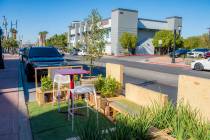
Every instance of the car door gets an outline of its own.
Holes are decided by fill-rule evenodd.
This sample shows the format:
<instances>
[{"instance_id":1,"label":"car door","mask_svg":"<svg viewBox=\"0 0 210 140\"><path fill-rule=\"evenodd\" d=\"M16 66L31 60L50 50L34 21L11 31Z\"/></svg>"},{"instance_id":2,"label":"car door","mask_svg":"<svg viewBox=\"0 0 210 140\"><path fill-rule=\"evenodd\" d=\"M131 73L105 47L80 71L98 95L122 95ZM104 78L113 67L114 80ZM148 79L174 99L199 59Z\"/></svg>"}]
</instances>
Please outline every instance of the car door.
<instances>
[{"instance_id":1,"label":"car door","mask_svg":"<svg viewBox=\"0 0 210 140\"><path fill-rule=\"evenodd\" d=\"M205 68L206 70L210 70L210 59L209 57L207 62L206 60Z\"/></svg>"}]
</instances>

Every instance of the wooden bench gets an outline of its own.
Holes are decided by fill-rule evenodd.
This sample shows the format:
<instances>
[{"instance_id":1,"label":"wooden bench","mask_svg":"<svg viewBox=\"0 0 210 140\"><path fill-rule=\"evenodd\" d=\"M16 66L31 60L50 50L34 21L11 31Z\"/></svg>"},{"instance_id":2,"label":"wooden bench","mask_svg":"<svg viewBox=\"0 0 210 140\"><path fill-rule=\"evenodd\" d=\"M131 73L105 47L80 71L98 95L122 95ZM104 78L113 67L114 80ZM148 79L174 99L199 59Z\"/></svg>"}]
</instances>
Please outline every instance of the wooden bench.
<instances>
[{"instance_id":1,"label":"wooden bench","mask_svg":"<svg viewBox=\"0 0 210 140\"><path fill-rule=\"evenodd\" d=\"M167 95L144 88L133 84L127 83L126 82L125 89L125 96L121 96L112 98L109 99L109 104L106 113L109 119L113 121L117 113L130 114L138 114L141 108L143 107L147 107L154 106L154 104L159 104L157 105L164 106L168 101L168 95Z\"/></svg>"}]
</instances>

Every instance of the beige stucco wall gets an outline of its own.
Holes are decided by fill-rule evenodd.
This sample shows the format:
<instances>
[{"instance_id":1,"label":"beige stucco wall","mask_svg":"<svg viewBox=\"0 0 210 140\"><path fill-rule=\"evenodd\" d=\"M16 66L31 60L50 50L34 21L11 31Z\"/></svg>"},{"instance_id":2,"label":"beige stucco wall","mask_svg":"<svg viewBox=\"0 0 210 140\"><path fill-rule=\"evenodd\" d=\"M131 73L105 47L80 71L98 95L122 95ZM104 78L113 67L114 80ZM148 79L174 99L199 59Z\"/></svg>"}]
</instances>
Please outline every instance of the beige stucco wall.
<instances>
[{"instance_id":1,"label":"beige stucco wall","mask_svg":"<svg viewBox=\"0 0 210 140\"><path fill-rule=\"evenodd\" d=\"M210 122L210 80L208 79L201 78L189 76L181 75L179 76L178 91L178 98L177 96L178 102L182 101L186 104L188 104L194 109L199 109L201 114L202 115L204 119L208 119Z\"/></svg>"},{"instance_id":2,"label":"beige stucco wall","mask_svg":"<svg viewBox=\"0 0 210 140\"><path fill-rule=\"evenodd\" d=\"M125 93L126 99L127 99L141 106L143 106L147 107L152 106L157 104L162 106L166 104L168 101L168 95L167 95L157 92L147 89L144 88L133 84L127 83L126 82L125 89Z\"/></svg>"},{"instance_id":3,"label":"beige stucco wall","mask_svg":"<svg viewBox=\"0 0 210 140\"><path fill-rule=\"evenodd\" d=\"M124 66L123 65L108 63L106 63L106 77L111 76L111 77L116 79L116 80L122 84L123 84L123 80Z\"/></svg>"}]
</instances>

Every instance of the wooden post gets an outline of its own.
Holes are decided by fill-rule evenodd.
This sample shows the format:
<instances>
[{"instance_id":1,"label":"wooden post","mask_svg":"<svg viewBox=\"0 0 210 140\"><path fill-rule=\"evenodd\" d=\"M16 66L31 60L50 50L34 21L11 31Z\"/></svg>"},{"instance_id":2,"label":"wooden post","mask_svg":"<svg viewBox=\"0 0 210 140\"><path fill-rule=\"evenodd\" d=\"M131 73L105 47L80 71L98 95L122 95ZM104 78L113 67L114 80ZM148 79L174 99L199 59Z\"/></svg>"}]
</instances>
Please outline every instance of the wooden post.
<instances>
[{"instance_id":1,"label":"wooden post","mask_svg":"<svg viewBox=\"0 0 210 140\"><path fill-rule=\"evenodd\" d=\"M35 68L35 86L36 96L36 100L38 99L38 95L37 86L38 88L37 79L37 68Z\"/></svg>"}]
</instances>

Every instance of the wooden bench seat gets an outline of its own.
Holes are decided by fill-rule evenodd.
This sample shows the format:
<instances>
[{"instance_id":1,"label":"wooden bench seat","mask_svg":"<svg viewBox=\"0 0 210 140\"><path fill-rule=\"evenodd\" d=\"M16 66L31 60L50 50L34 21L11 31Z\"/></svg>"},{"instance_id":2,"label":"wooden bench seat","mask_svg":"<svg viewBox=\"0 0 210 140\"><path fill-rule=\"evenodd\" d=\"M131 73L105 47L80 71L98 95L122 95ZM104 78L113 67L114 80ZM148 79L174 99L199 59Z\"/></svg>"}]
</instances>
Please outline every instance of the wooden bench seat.
<instances>
[{"instance_id":1,"label":"wooden bench seat","mask_svg":"<svg viewBox=\"0 0 210 140\"><path fill-rule=\"evenodd\" d=\"M138 114L140 110L141 106L139 106L139 105L124 98L120 98L117 100L113 101L109 103L109 107L113 108L114 109L119 112L123 113L124 114Z\"/></svg>"},{"instance_id":2,"label":"wooden bench seat","mask_svg":"<svg viewBox=\"0 0 210 140\"><path fill-rule=\"evenodd\" d=\"M106 112L107 112L106 114L110 120L114 120L115 116L119 111L119 113L128 114L139 114L141 109L141 108L146 107L154 106L154 104L159 104L157 105L164 106L168 101L168 96L164 94L147 89L141 87L133 84L127 83L126 82L125 91L125 96L116 97L112 98L109 99L109 104Z\"/></svg>"}]
</instances>

